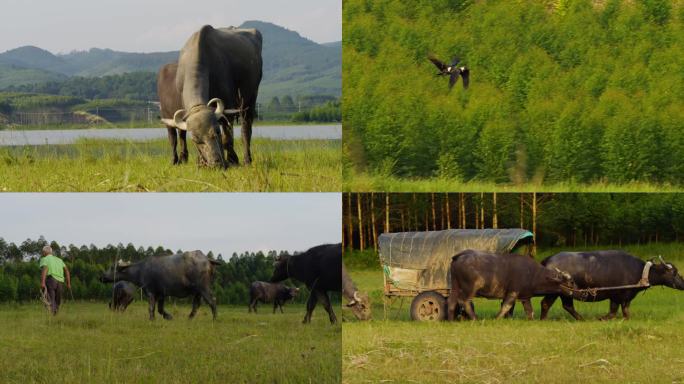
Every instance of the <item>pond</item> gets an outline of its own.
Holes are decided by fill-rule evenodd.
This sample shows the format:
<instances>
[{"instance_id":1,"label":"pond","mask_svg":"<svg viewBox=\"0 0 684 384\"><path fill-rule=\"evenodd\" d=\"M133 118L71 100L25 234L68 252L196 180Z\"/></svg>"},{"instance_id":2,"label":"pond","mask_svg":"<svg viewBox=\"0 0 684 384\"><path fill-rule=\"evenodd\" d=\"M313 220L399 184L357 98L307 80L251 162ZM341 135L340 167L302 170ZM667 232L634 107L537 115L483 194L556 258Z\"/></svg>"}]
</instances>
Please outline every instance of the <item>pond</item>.
<instances>
[{"instance_id":1,"label":"pond","mask_svg":"<svg viewBox=\"0 0 684 384\"><path fill-rule=\"evenodd\" d=\"M81 138L108 139L124 139L142 141L167 137L167 130L163 128L110 128L106 129L82 129L60 130L16 130L0 131L0 146L44 145L49 144L70 144ZM342 139L341 125L337 125L287 125L259 126L253 127L252 138L266 138L280 140L325 139ZM236 139L240 137L240 128L236 126L234 130Z\"/></svg>"}]
</instances>

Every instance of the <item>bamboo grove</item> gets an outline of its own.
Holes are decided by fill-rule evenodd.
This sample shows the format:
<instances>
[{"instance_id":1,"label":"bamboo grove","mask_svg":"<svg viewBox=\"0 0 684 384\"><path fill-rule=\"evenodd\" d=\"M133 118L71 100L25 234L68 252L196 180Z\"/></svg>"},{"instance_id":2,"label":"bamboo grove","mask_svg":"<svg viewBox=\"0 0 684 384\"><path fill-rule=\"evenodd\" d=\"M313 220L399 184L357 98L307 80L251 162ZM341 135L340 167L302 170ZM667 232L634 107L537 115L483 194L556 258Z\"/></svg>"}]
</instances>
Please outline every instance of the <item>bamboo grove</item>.
<instances>
[{"instance_id":1,"label":"bamboo grove","mask_svg":"<svg viewBox=\"0 0 684 384\"><path fill-rule=\"evenodd\" d=\"M502 193L343 193L343 244L346 249L362 250L377 249L377 237L384 232L425 231L462 228L525 228L536 234L536 244L546 246L613 245L676 241L684 238L684 194L642 194Z\"/></svg>"}]
</instances>

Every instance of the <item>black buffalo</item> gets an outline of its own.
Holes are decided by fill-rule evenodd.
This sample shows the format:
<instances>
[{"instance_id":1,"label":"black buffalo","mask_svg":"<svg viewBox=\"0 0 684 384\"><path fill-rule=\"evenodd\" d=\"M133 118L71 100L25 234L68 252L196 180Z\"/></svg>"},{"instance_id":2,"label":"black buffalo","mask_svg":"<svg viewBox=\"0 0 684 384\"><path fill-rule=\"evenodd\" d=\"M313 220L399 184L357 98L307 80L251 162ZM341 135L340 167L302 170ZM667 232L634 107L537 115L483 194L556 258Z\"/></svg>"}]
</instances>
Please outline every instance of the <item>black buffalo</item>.
<instances>
[{"instance_id":1,"label":"black buffalo","mask_svg":"<svg viewBox=\"0 0 684 384\"><path fill-rule=\"evenodd\" d=\"M310 249L303 253L291 256L287 255L276 258L271 282L278 282L290 278L303 282L311 292L307 304L307 311L303 323L310 323L312 313L319 299L328 313L331 324L337 322L327 291L341 292L341 257L342 251L341 244L332 244L320 245Z\"/></svg>"},{"instance_id":2,"label":"black buffalo","mask_svg":"<svg viewBox=\"0 0 684 384\"><path fill-rule=\"evenodd\" d=\"M250 287L250 293L249 312L257 312L257 302L266 303L273 302L273 314L279 306L281 313L283 313L282 305L286 302L296 297L300 288L288 287L283 284L258 281L254 281Z\"/></svg>"},{"instance_id":3,"label":"black buffalo","mask_svg":"<svg viewBox=\"0 0 684 384\"><path fill-rule=\"evenodd\" d=\"M371 318L371 308L369 298L367 294L359 291L349 275L348 274L343 263L342 265L342 294L348 301L347 305L352 311L356 318L360 320L367 320Z\"/></svg>"},{"instance_id":4,"label":"black buffalo","mask_svg":"<svg viewBox=\"0 0 684 384\"><path fill-rule=\"evenodd\" d=\"M210 259L200 251L192 251L166 256L155 256L149 257L142 261L130 264L119 262L104 273L100 279L104 282L129 281L142 288L147 293L149 304L149 318L153 321L155 307L158 303L158 311L165 319L169 320L173 317L164 310L165 296L182 297L193 296L190 318L194 318L202 298L211 307L213 318L216 319L216 302L210 287L213 268L218 262Z\"/></svg>"},{"instance_id":5,"label":"black buffalo","mask_svg":"<svg viewBox=\"0 0 684 384\"><path fill-rule=\"evenodd\" d=\"M176 111L183 109L182 98L175 85L178 63L168 63L159 70L157 78L157 90L160 103L160 113L162 122L166 125L168 137L172 150L173 160L173 164L179 164L188 161L188 154L186 136L186 130L178 129L175 124L173 118ZM176 150L177 141L180 136L181 149L180 158Z\"/></svg>"},{"instance_id":6,"label":"black buffalo","mask_svg":"<svg viewBox=\"0 0 684 384\"><path fill-rule=\"evenodd\" d=\"M209 25L205 25L198 31L192 34L180 51L175 80L175 90L170 91L179 93L183 106L175 111L172 118L164 121L167 126L189 131L198 149L200 162L212 166L226 166L239 163L233 147L233 133L232 124L236 115L241 113L241 125L245 164L251 164L251 155L250 144L258 90L262 75L262 34L256 29L221 28L215 29Z\"/></svg>"},{"instance_id":7,"label":"black buffalo","mask_svg":"<svg viewBox=\"0 0 684 384\"><path fill-rule=\"evenodd\" d=\"M641 281L647 262L642 260L623 251L613 250L606 251L570 252L562 252L544 259L541 263L550 268L560 268L569 273L573 278L579 289L619 286L637 284ZM610 312L600 319L612 319L616 317L618 306L622 308L623 318L630 318L629 305L638 293L653 285L663 285L680 290L684 290L684 280L674 265L664 262L661 258L660 262L653 260L641 287L622 289L593 291L585 291L581 294L576 294L571 297L561 296L563 308L579 321L583 318L574 309L573 298L583 301L595 301L610 300ZM558 296L552 294L547 296L542 300L541 309L541 319L546 318L549 310Z\"/></svg>"},{"instance_id":8,"label":"black buffalo","mask_svg":"<svg viewBox=\"0 0 684 384\"><path fill-rule=\"evenodd\" d=\"M112 291L112 299L109 303L109 309L116 311L124 312L129 304L134 300L135 291L137 289L135 285L129 282L125 281L119 281L113 284Z\"/></svg>"},{"instance_id":9,"label":"black buffalo","mask_svg":"<svg viewBox=\"0 0 684 384\"><path fill-rule=\"evenodd\" d=\"M571 276L563 272L546 268L527 256L516 254L497 254L471 250L466 250L454 256L450 267L451 281L451 287L448 303L448 320L453 320L459 307L464 309L469 318L475 320L476 316L472 306L472 298L481 297L492 299L503 299L503 303L497 315L497 319L505 316L516 300L520 300L523 304L528 320L534 317L530 299L534 296L540 296L550 294L571 294L571 290L574 286Z\"/></svg>"}]
</instances>

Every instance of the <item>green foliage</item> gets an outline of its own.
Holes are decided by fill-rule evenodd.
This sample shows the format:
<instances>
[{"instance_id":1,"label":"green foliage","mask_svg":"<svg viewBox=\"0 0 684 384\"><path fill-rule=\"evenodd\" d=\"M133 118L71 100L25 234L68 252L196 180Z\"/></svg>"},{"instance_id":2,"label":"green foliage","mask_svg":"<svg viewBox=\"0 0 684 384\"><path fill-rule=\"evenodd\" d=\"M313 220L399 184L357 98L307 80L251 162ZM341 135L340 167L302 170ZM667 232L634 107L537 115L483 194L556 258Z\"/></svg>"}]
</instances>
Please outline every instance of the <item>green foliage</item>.
<instances>
[{"instance_id":1,"label":"green foliage","mask_svg":"<svg viewBox=\"0 0 684 384\"><path fill-rule=\"evenodd\" d=\"M348 148L346 166L374 175L407 178L425 178L453 173L467 182L518 183L532 178L549 183L643 182L681 184L684 137L684 35L682 6L666 0L627 2L617 0L595 1L429 1L418 5L397 0L347 0L343 8L343 78L345 83L343 121L346 136L358 144ZM471 87L465 91L458 83L449 93L446 78L433 76L437 69L426 58L430 52L447 61L456 54L471 71Z\"/></svg>"},{"instance_id":2,"label":"green foliage","mask_svg":"<svg viewBox=\"0 0 684 384\"><path fill-rule=\"evenodd\" d=\"M6 91L17 92L38 93L71 96L87 99L111 99L152 100L158 100L157 89L156 72L132 72L123 74L95 77L72 77L62 81L40 82L36 81L32 83L7 87Z\"/></svg>"},{"instance_id":3,"label":"green foliage","mask_svg":"<svg viewBox=\"0 0 684 384\"><path fill-rule=\"evenodd\" d=\"M307 111L297 112L292 115L292 121L297 122L341 122L341 107L339 102L330 102L330 101L323 105L316 106Z\"/></svg>"},{"instance_id":4,"label":"green foliage","mask_svg":"<svg viewBox=\"0 0 684 384\"><path fill-rule=\"evenodd\" d=\"M99 248L94 245L78 247L72 244L62 247L57 242L52 242L53 249L61 254L71 272L72 282L72 292L75 299L84 300L109 300L111 296L111 284L100 283L99 277L114 261L119 259L137 261L150 257L172 254L171 250L159 246L155 249L151 247L136 247L130 243L126 246L120 243ZM220 304L247 305L249 298L249 286L254 281L268 281L272 273L272 264L277 255L286 255L287 252L271 251L265 254L261 251L253 252L235 253L222 264L214 268L213 279L214 294ZM17 260L9 250L17 247L12 243L8 244L0 237L0 302L27 301L35 300L39 297L40 277L38 262L40 251L46 242L42 236L39 240L26 239L19 248L23 251ZM288 285L304 288L304 284L294 281L286 281ZM294 302L304 303L308 296L304 294L297 297ZM214 257L210 251L207 256ZM220 254L219 259L224 260Z\"/></svg>"}]
</instances>

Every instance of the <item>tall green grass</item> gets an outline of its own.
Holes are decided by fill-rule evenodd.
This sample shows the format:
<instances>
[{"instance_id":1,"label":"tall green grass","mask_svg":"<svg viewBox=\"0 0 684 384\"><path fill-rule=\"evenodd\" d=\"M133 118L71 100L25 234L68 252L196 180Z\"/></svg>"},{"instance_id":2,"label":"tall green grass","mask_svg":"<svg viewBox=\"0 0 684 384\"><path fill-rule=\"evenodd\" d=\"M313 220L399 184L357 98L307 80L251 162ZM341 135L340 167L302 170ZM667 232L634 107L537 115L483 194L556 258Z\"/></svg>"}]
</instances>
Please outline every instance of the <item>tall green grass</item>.
<instances>
[{"instance_id":1,"label":"tall green grass","mask_svg":"<svg viewBox=\"0 0 684 384\"><path fill-rule=\"evenodd\" d=\"M684 323L684 292L664 287L653 287L638 295L631 304L631 320L598 321L598 317L608 312L608 302L589 303L575 302L575 307L587 320L580 322L573 320L562 308L558 300L552 308L547 321L527 321L519 304L514 319L494 320L500 304L499 300L475 299L475 309L480 319L476 321L425 323L411 321L409 314L411 298L389 300L384 298L382 271L378 268L349 268L349 273L359 289L370 294L374 319L368 322L351 321L343 325L343 382L460 383L570 383L587 382L598 383L629 382L684 383L684 335L681 331ZM660 255L684 269L684 244L671 243L624 246L627 251L645 258ZM370 252L359 254L345 254L345 265L355 265L349 260L358 255L364 260ZM551 248L539 250L538 258L543 258L562 249ZM535 316L539 316L541 297L533 300Z\"/></svg>"},{"instance_id":2,"label":"tall green grass","mask_svg":"<svg viewBox=\"0 0 684 384\"><path fill-rule=\"evenodd\" d=\"M111 313L105 303L66 302L57 316L53 318L38 304L0 307L0 383L50 382L55 383L161 383L337 383L341 376L341 325L331 325L323 309L317 307L310 325L301 324L305 309L304 305L287 305L284 314L273 314L265 307L257 314L248 314L245 307L219 307L219 318L212 322L210 310L204 305L194 320L187 320L189 305L166 305L176 319L148 321L146 303L134 302L124 314Z\"/></svg>"},{"instance_id":3,"label":"tall green grass","mask_svg":"<svg viewBox=\"0 0 684 384\"><path fill-rule=\"evenodd\" d=\"M62 192L81 191L125 192L140 191L197 191L208 192L243 191L339 191L341 184L341 140L283 140L255 139L252 143L253 165L234 167L224 171L196 166L197 150L189 143L190 160L188 164L176 166L171 165L171 153L169 143L163 139L140 142L117 140L100 140L84 139L72 145L50 145L0 148L0 191L58 191ZM236 142L236 151L242 160L242 142Z\"/></svg>"},{"instance_id":4,"label":"tall green grass","mask_svg":"<svg viewBox=\"0 0 684 384\"><path fill-rule=\"evenodd\" d=\"M684 191L684 185L658 184L643 182L632 182L621 184L602 182L584 183L572 182L550 183L535 183L531 182L520 184L511 184L480 181L462 181L458 179L438 178L413 178L361 173L345 173L343 180L343 191L348 192L474 192L577 192L585 193L589 192L606 193L629 192L675 192Z\"/></svg>"}]
</instances>

